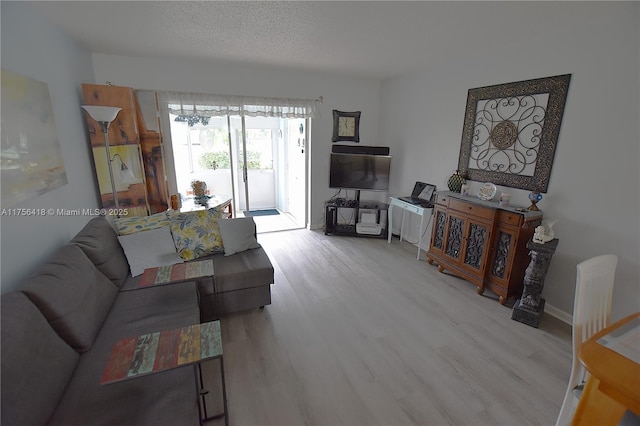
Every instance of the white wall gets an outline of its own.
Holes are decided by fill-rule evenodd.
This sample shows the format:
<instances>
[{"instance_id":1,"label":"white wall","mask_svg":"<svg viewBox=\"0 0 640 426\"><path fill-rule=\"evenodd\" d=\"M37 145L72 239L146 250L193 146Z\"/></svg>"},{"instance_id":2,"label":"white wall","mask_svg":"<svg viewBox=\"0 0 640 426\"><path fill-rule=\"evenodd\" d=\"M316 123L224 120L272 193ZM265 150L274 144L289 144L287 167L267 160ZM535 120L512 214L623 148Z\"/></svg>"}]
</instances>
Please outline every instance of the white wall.
<instances>
[{"instance_id":1,"label":"white wall","mask_svg":"<svg viewBox=\"0 0 640 426\"><path fill-rule=\"evenodd\" d=\"M615 318L640 310L640 247L639 92L639 5L635 3L536 3L535 10L522 3L517 6L524 15L548 16L561 25L546 25L540 20L541 32L509 34L505 43L487 43L485 49L462 52L421 72L383 82L381 100L380 139L390 141L394 158L391 193L406 193L417 179L434 183L445 190L447 179L457 168L467 91L472 88L570 73L572 77L548 192L539 204L546 217L560 219L553 229L560 242L549 269L543 294L547 301L547 312L553 312L555 308L568 315L572 312L576 264L590 257L606 253L615 253L619 258L612 310ZM510 189L513 204L528 205L527 191ZM481 183L471 182L472 192L477 190Z\"/></svg>"},{"instance_id":2,"label":"white wall","mask_svg":"<svg viewBox=\"0 0 640 426\"><path fill-rule=\"evenodd\" d=\"M324 218L323 202L334 193L328 188L329 154L331 149L332 121L332 110L362 111L361 126L361 144L372 145L383 145L387 142L379 139L377 122L379 109L380 82L377 80L299 70L215 62L200 62L175 59L162 59L93 54L96 83L109 81L117 85L139 89L164 90L221 94L274 97L311 98L324 97L324 102L318 105L319 117L313 120L311 127L311 148L310 152L312 184L310 191L310 225L315 228L323 225Z\"/></svg>"},{"instance_id":3,"label":"white wall","mask_svg":"<svg viewBox=\"0 0 640 426\"><path fill-rule=\"evenodd\" d=\"M93 81L93 71L90 54L34 13L28 3L12 2L0 2L1 12L1 55L2 69L14 72L47 83L68 181L67 185L11 207L27 209L93 209L99 206L86 129L81 108L81 83ZM90 217L65 217L61 216L29 217L1 216L0 220L1 232L0 256L1 260L1 289L3 293L13 289L55 250L77 233Z\"/></svg>"}]
</instances>

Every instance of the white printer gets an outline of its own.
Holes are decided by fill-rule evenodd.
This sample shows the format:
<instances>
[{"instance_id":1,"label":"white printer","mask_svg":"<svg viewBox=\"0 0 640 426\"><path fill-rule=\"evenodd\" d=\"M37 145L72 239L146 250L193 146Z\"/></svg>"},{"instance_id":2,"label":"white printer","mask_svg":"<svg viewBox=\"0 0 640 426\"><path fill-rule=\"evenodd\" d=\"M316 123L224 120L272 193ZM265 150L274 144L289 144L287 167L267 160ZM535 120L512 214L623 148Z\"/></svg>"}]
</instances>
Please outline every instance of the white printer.
<instances>
[{"instance_id":1,"label":"white printer","mask_svg":"<svg viewBox=\"0 0 640 426\"><path fill-rule=\"evenodd\" d=\"M356 225L356 233L360 234L373 235L381 235L383 228L381 224L377 223L375 213L362 213L360 220Z\"/></svg>"}]
</instances>

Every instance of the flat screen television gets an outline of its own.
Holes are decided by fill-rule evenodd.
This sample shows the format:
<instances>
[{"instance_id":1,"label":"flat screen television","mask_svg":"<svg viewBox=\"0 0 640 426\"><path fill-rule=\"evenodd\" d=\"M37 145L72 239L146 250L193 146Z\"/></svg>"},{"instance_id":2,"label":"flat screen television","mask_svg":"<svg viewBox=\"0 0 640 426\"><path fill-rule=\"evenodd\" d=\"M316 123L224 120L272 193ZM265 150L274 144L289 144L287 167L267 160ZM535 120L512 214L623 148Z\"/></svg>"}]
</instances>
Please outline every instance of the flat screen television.
<instances>
[{"instance_id":1,"label":"flat screen television","mask_svg":"<svg viewBox=\"0 0 640 426\"><path fill-rule=\"evenodd\" d=\"M335 153L331 153L330 164L330 188L352 189L357 190L380 191L389 191L389 183L391 156L385 155L353 154Z\"/></svg>"}]
</instances>

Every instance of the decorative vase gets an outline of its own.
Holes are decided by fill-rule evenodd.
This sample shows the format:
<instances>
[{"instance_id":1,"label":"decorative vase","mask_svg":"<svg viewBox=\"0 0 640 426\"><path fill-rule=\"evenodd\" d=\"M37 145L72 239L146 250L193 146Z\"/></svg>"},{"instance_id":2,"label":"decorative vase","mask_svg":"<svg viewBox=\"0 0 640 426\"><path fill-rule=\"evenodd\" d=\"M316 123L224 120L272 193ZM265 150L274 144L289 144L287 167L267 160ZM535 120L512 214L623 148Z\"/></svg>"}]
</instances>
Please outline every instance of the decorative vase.
<instances>
[{"instance_id":1,"label":"decorative vase","mask_svg":"<svg viewBox=\"0 0 640 426\"><path fill-rule=\"evenodd\" d=\"M191 182L191 186L193 190L194 200L198 205L206 206L208 202L209 198L206 194L207 190L207 186L205 182L196 180Z\"/></svg>"},{"instance_id":2,"label":"decorative vase","mask_svg":"<svg viewBox=\"0 0 640 426\"><path fill-rule=\"evenodd\" d=\"M456 170L455 174L452 175L448 180L447 184L450 191L460 193L462 188L462 185L466 183L466 182L465 178L461 175L459 174L459 170Z\"/></svg>"},{"instance_id":3,"label":"decorative vase","mask_svg":"<svg viewBox=\"0 0 640 426\"><path fill-rule=\"evenodd\" d=\"M528 208L529 211L539 211L539 209L536 204L542 199L542 195L537 191L535 191L530 193L528 197L532 203Z\"/></svg>"}]
</instances>

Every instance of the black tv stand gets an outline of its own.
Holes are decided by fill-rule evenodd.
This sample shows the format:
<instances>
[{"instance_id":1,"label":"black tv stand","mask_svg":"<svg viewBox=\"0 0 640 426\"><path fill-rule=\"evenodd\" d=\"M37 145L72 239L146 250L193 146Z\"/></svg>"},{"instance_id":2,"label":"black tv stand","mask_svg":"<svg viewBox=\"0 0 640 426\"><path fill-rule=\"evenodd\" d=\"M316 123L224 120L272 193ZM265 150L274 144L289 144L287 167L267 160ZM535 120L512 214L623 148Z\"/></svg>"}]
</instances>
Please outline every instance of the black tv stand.
<instances>
[{"instance_id":1,"label":"black tv stand","mask_svg":"<svg viewBox=\"0 0 640 426\"><path fill-rule=\"evenodd\" d=\"M376 201L360 201L360 190L356 190L356 196L355 200L333 200L325 202L325 235L333 235L352 236L372 238L387 238L388 226L388 216L386 213L389 204ZM382 223L383 228L380 234L357 233L357 226L360 210L376 210L376 215L377 223ZM338 212L342 209L354 209L352 223L338 223ZM384 222L381 222L381 211L385 211Z\"/></svg>"}]
</instances>

